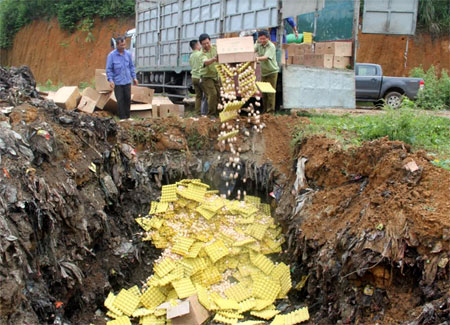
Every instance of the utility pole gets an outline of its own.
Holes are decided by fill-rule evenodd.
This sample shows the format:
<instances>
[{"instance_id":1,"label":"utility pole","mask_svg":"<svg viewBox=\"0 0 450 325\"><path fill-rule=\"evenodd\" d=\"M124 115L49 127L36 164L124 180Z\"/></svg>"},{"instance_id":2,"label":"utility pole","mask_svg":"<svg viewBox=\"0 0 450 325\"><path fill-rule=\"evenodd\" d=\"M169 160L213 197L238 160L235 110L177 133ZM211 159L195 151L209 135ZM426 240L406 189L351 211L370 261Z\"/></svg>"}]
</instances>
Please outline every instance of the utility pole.
<instances>
[{"instance_id":1,"label":"utility pole","mask_svg":"<svg viewBox=\"0 0 450 325\"><path fill-rule=\"evenodd\" d=\"M354 7L353 28L352 36L353 44L353 67L354 69L356 62L357 64L357 50L359 46L358 37L359 27L360 7L360 1L362 0L354 0Z\"/></svg>"}]
</instances>

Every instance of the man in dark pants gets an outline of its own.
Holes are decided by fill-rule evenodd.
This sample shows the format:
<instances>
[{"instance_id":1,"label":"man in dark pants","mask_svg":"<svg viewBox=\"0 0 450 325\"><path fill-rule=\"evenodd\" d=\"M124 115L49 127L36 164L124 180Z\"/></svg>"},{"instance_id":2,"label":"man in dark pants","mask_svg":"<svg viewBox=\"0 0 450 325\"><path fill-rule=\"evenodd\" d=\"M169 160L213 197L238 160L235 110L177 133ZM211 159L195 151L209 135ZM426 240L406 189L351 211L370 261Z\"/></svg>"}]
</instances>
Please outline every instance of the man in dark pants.
<instances>
[{"instance_id":1,"label":"man in dark pants","mask_svg":"<svg viewBox=\"0 0 450 325\"><path fill-rule=\"evenodd\" d=\"M217 50L216 46L211 44L211 40L209 34L200 34L199 41L202 46L203 52L202 61L203 59L203 67L200 72L202 81L202 87L207 99L208 103L208 115L213 116L217 116L217 110L220 92L219 80L217 70L216 68L218 60Z\"/></svg>"},{"instance_id":2,"label":"man in dark pants","mask_svg":"<svg viewBox=\"0 0 450 325\"><path fill-rule=\"evenodd\" d=\"M258 41L255 45L256 58L256 62L261 64L261 81L270 83L275 90L276 88L279 69L276 59L276 49L273 43L270 41L268 32L264 30L258 32ZM264 109L265 113L275 113L275 100L276 98L274 93L263 93L263 101Z\"/></svg>"},{"instance_id":3,"label":"man in dark pants","mask_svg":"<svg viewBox=\"0 0 450 325\"><path fill-rule=\"evenodd\" d=\"M124 37L118 37L116 40L116 49L110 52L107 58L106 69L107 78L114 92L118 105L118 115L121 120L130 118L131 90L131 81L137 86L138 82L136 78L135 69L130 52L125 50L126 44Z\"/></svg>"},{"instance_id":4,"label":"man in dark pants","mask_svg":"<svg viewBox=\"0 0 450 325\"><path fill-rule=\"evenodd\" d=\"M202 101L204 93L200 82L201 74L201 70L203 66L203 53L200 44L197 40L190 40L190 46L192 50L190 57L191 74L192 82L195 92L196 97L195 104L195 113L201 116L201 109Z\"/></svg>"}]
</instances>

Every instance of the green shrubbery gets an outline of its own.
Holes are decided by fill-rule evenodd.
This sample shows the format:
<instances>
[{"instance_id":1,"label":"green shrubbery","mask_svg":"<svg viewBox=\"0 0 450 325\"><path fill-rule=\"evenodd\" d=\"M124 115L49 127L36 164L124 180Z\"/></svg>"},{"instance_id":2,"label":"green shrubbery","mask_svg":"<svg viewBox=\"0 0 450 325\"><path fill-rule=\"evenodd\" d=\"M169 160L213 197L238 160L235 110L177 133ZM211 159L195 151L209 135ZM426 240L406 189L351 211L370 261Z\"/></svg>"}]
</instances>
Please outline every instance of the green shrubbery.
<instances>
[{"instance_id":1,"label":"green shrubbery","mask_svg":"<svg viewBox=\"0 0 450 325\"><path fill-rule=\"evenodd\" d=\"M7 48L11 46L15 35L21 27L36 19L47 19L57 17L59 23L62 28L72 32L79 28L86 28L96 15L101 18L114 17L123 17L132 16L134 13L135 0L2 0L0 3L0 48ZM83 24L79 25L83 20Z\"/></svg>"},{"instance_id":2,"label":"green shrubbery","mask_svg":"<svg viewBox=\"0 0 450 325\"><path fill-rule=\"evenodd\" d=\"M442 68L440 79L437 74L433 65L425 72L422 67L414 68L410 73L411 77L423 78L425 83L425 89L419 92L415 105L417 108L429 110L433 110L450 109L450 78L446 70Z\"/></svg>"},{"instance_id":3,"label":"green shrubbery","mask_svg":"<svg viewBox=\"0 0 450 325\"><path fill-rule=\"evenodd\" d=\"M426 112L413 110L403 107L396 110L385 108L385 114L356 116L348 115L338 116L326 114L308 116L311 122L308 126L302 126L298 128L297 132L294 136L294 141L299 141L305 136L309 134L318 134L322 133L338 139L344 143L356 145L364 141L368 141L387 136L391 140L400 140L417 148L421 148L436 153L445 158L450 158L450 119L445 117L438 117Z\"/></svg>"}]
</instances>

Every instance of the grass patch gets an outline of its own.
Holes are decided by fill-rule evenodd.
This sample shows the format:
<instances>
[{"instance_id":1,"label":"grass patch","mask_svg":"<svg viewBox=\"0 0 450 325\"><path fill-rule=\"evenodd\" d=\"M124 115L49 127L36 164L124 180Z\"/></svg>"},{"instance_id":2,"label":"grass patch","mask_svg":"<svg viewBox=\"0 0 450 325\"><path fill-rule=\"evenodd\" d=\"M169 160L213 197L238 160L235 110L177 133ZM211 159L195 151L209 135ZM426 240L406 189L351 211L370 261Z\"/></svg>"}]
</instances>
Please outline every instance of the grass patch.
<instances>
[{"instance_id":1,"label":"grass patch","mask_svg":"<svg viewBox=\"0 0 450 325\"><path fill-rule=\"evenodd\" d=\"M38 83L37 85L40 91L48 92L49 91L56 91L60 88L64 86L64 84L63 83L53 84L53 83L49 78L44 84Z\"/></svg>"},{"instance_id":2,"label":"grass patch","mask_svg":"<svg viewBox=\"0 0 450 325\"><path fill-rule=\"evenodd\" d=\"M411 145L416 149L423 149L437 155L442 166L445 166L445 161L450 158L450 119L431 115L424 112L416 111L404 108L397 110L385 108L385 114L372 115L352 116L348 114L340 116L327 114L320 114L318 115L303 113L302 116L306 116L311 120L311 124L297 128L294 135L294 145L306 136L313 134L323 134L336 139L345 145L359 145L364 141L368 141L388 136L390 140L399 140Z\"/></svg>"},{"instance_id":3,"label":"grass patch","mask_svg":"<svg viewBox=\"0 0 450 325\"><path fill-rule=\"evenodd\" d=\"M189 148L195 150L201 150L207 148L209 145L209 140L207 137L200 135L200 134L197 129L193 129L187 136L187 143Z\"/></svg>"}]
</instances>

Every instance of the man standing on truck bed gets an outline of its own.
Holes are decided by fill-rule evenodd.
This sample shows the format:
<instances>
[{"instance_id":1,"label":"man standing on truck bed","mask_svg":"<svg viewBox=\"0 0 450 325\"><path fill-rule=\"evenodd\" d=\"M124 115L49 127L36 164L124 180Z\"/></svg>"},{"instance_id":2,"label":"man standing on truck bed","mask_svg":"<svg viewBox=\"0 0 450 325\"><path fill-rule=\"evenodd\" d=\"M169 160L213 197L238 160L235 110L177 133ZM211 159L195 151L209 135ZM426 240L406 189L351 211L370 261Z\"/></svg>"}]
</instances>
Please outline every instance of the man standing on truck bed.
<instances>
[{"instance_id":1,"label":"man standing on truck bed","mask_svg":"<svg viewBox=\"0 0 450 325\"><path fill-rule=\"evenodd\" d=\"M261 78L263 82L269 82L275 90L276 88L277 80L279 68L276 59L276 50L274 45L269 39L269 35L267 31L263 30L258 32L258 41L255 45L256 58L256 62L261 64ZM263 93L263 97L264 113L275 113L275 93Z\"/></svg>"},{"instance_id":2,"label":"man standing on truck bed","mask_svg":"<svg viewBox=\"0 0 450 325\"><path fill-rule=\"evenodd\" d=\"M199 38L200 43L203 49L203 67L201 70L201 83L208 102L208 115L213 116L217 116L218 97L219 99L220 90L218 78L218 74L216 68L217 63L218 59L216 46L211 44L210 38L208 34L201 34Z\"/></svg>"},{"instance_id":3,"label":"man standing on truck bed","mask_svg":"<svg viewBox=\"0 0 450 325\"><path fill-rule=\"evenodd\" d=\"M118 108L118 115L121 120L130 118L131 92L131 82L133 81L134 85L139 84L136 78L135 69L130 52L125 50L126 42L124 37L118 37L116 40L116 49L110 52L107 58L106 69L107 78L114 93L117 100Z\"/></svg>"},{"instance_id":4,"label":"man standing on truck bed","mask_svg":"<svg viewBox=\"0 0 450 325\"><path fill-rule=\"evenodd\" d=\"M195 113L199 115L201 114L201 106L203 95L203 91L202 86L200 82L201 74L201 70L203 66L203 55L200 44L198 40L190 40L190 46L192 50L189 61L191 68L191 73L192 83L194 88L195 94Z\"/></svg>"}]
</instances>

